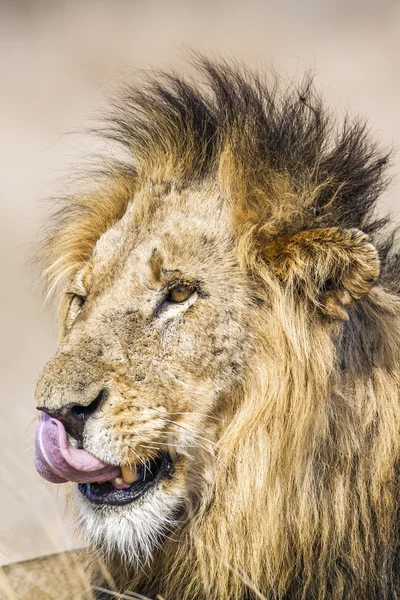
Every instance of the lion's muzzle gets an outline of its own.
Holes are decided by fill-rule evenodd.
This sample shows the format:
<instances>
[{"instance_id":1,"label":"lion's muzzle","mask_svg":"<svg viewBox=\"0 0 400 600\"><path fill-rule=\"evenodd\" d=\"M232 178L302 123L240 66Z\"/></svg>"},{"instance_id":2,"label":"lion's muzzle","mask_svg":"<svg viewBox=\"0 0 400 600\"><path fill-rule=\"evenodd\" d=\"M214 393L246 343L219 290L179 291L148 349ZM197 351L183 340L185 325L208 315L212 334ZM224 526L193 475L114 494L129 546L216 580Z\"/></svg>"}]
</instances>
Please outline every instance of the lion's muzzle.
<instances>
[{"instance_id":1,"label":"lion's muzzle","mask_svg":"<svg viewBox=\"0 0 400 600\"><path fill-rule=\"evenodd\" d=\"M91 454L83 449L74 448L69 444L64 424L41 410L36 435L34 457L35 465L38 472L44 479L53 483L59 483L74 482L79 483L79 490L88 500L96 504L122 505L132 502L140 497L148 490L154 486L171 471L172 463L168 454L162 453L152 460L133 467L107 465Z\"/></svg>"}]
</instances>

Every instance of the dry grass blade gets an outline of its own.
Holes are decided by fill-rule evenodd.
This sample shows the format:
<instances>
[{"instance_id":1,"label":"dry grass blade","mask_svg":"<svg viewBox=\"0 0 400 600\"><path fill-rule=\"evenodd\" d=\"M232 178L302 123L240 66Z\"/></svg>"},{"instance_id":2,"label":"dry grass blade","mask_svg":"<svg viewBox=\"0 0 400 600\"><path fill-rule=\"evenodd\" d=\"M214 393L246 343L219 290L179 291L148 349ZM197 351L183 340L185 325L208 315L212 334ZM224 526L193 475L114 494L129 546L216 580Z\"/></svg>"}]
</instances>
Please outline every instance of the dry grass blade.
<instances>
[{"instance_id":1,"label":"dry grass blade","mask_svg":"<svg viewBox=\"0 0 400 600\"><path fill-rule=\"evenodd\" d=\"M121 593L114 591L108 590L104 588L96 586L93 586L92 590L100 591L114 598L118 598L122 600L130 600L134 599L139 600L151 600L149 598L134 592Z\"/></svg>"}]
</instances>

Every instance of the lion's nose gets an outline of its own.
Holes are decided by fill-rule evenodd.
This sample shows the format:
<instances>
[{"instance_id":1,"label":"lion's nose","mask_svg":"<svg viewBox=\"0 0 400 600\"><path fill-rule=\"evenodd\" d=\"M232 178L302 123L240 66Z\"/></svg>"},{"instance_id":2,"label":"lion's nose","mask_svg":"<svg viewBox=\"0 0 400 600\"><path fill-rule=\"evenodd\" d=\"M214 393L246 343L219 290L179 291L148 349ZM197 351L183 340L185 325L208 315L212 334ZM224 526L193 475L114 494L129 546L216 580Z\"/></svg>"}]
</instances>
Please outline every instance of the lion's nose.
<instances>
[{"instance_id":1,"label":"lion's nose","mask_svg":"<svg viewBox=\"0 0 400 600\"><path fill-rule=\"evenodd\" d=\"M46 407L36 407L40 410L42 410L52 417L60 421L64 426L67 432L73 437L79 441L83 440L82 439L86 420L97 411L103 402L107 394L106 390L102 389L93 401L88 405L68 404L58 409L50 410Z\"/></svg>"}]
</instances>

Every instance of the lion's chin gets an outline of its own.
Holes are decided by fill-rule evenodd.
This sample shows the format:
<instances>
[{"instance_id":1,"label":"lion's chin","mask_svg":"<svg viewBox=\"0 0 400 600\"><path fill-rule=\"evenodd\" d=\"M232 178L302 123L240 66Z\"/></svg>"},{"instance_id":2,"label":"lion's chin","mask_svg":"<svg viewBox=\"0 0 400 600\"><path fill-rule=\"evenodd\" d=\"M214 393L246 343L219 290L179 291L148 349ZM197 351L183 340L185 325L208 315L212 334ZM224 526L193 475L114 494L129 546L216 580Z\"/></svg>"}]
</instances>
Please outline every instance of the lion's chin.
<instances>
[{"instance_id":1,"label":"lion's chin","mask_svg":"<svg viewBox=\"0 0 400 600\"><path fill-rule=\"evenodd\" d=\"M158 455L155 459L137 466L137 478L129 485L118 486L113 482L109 481L88 483L79 483L78 488L82 495L90 502L98 505L121 506L137 501L159 484L161 480L171 476L172 468L172 462L171 457L167 454L163 453Z\"/></svg>"},{"instance_id":2,"label":"lion's chin","mask_svg":"<svg viewBox=\"0 0 400 600\"><path fill-rule=\"evenodd\" d=\"M128 502L94 502L81 492L78 485L74 486L78 512L81 525L88 544L100 550L104 556L118 553L125 562L138 567L151 559L154 549L161 546L165 537L169 535L179 527L182 517L183 499L176 495L171 495L163 489L163 479L161 472L151 485L139 496Z\"/></svg>"}]
</instances>

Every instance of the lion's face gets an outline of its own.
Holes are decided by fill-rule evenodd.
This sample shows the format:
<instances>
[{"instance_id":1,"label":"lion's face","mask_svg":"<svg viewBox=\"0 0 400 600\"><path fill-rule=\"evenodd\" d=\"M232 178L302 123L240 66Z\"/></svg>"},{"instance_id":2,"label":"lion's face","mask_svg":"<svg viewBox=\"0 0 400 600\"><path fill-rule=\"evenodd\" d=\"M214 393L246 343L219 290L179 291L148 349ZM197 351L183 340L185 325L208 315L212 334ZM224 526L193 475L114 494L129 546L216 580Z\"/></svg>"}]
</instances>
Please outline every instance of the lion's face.
<instances>
[{"instance_id":1,"label":"lion's face","mask_svg":"<svg viewBox=\"0 0 400 600\"><path fill-rule=\"evenodd\" d=\"M68 290L64 333L57 354L47 365L37 387L37 399L39 407L64 422L70 434L69 443L82 448L108 465L122 467L123 480L137 479L128 487L109 482L81 484L75 487L79 510L89 535L93 540L109 547L115 546L132 557L150 553L154 542L183 516L183 505L212 479L209 470L224 420L232 405L251 346L248 324L252 308L250 289L238 263L234 242L229 233L229 218L221 207L218 219L207 219L207 201L193 194L184 195L170 192L158 209L141 215L140 206L149 199L138 198L120 221L100 238L89 261L74 277Z\"/></svg>"}]
</instances>

